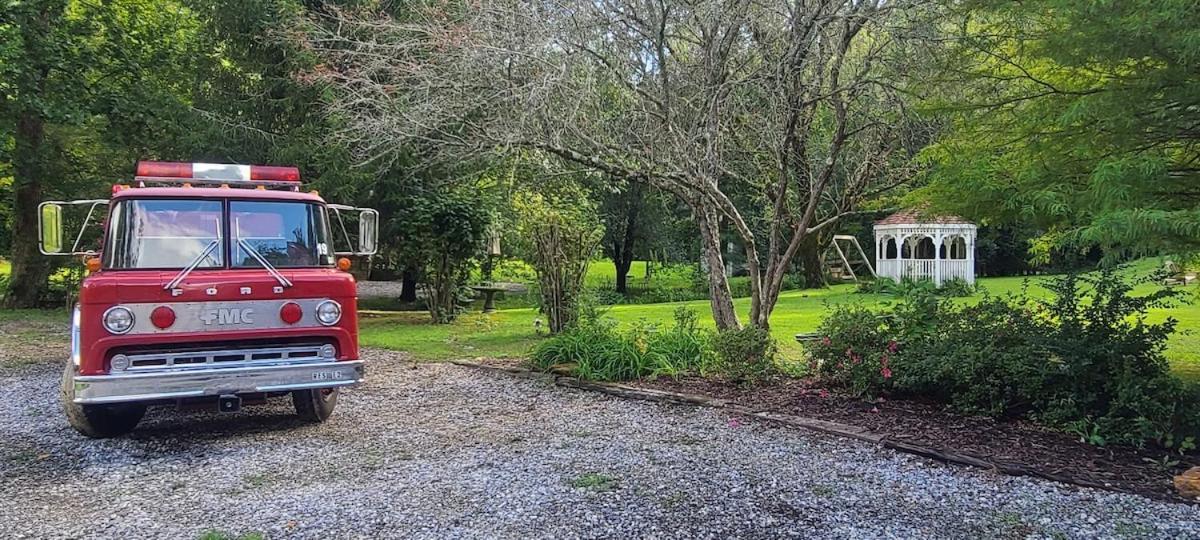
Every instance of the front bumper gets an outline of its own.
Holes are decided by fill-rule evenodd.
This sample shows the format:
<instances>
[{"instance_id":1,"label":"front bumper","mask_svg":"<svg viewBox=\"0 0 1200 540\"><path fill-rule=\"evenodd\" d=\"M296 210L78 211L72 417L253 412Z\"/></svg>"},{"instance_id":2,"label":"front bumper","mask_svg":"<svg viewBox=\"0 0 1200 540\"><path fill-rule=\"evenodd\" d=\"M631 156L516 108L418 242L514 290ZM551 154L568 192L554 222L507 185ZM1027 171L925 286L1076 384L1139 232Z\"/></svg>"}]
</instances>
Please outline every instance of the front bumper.
<instances>
[{"instance_id":1,"label":"front bumper","mask_svg":"<svg viewBox=\"0 0 1200 540\"><path fill-rule=\"evenodd\" d=\"M316 362L276 365L236 367L106 375L76 376L74 380L74 402L80 404L97 404L161 400L246 393L283 392L297 390L336 388L358 384L363 380L365 367L362 360L331 362Z\"/></svg>"}]
</instances>

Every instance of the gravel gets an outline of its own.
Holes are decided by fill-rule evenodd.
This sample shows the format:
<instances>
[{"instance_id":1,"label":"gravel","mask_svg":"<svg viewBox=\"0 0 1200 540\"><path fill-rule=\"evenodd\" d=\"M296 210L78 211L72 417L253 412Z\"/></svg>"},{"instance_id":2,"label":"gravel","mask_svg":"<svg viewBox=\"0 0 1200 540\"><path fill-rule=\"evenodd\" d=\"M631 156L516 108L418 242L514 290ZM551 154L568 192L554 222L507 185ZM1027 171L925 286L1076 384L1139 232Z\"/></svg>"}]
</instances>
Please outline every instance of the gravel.
<instances>
[{"instance_id":1,"label":"gravel","mask_svg":"<svg viewBox=\"0 0 1200 540\"><path fill-rule=\"evenodd\" d=\"M288 399L226 415L153 408L134 435L113 440L91 441L72 432L57 409L57 366L44 364L0 371L5 401L0 416L0 538L87 537L195 538L214 531L233 536L256 533L269 537L511 537L576 538L620 537L1061 538L1194 538L1200 536L1200 507L1156 502L1137 496L1089 490L937 463L830 436L754 422L710 409L629 401L554 386L547 381L442 364L416 366L397 353L368 350L369 383L344 393L332 420L317 426L295 423Z\"/></svg>"},{"instance_id":2,"label":"gravel","mask_svg":"<svg viewBox=\"0 0 1200 540\"><path fill-rule=\"evenodd\" d=\"M394 299L399 297L403 289L401 281L357 281L357 291L359 299L373 299L377 298L388 299ZM528 290L528 286L522 283L498 282L492 282L492 286L502 288L509 294L525 294ZM418 289L418 297L424 297L425 291Z\"/></svg>"}]
</instances>

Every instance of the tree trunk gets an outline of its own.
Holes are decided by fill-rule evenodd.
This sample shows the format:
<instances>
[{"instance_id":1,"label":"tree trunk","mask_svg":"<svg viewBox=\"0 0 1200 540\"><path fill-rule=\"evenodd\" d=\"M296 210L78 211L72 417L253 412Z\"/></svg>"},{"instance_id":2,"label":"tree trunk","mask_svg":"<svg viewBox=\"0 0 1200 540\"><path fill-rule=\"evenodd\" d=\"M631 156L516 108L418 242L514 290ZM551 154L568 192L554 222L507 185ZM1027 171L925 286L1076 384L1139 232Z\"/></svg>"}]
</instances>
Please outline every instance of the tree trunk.
<instances>
[{"instance_id":1,"label":"tree trunk","mask_svg":"<svg viewBox=\"0 0 1200 540\"><path fill-rule=\"evenodd\" d=\"M49 265L38 249L38 221L37 208L42 198L42 169L45 133L44 119L32 111L25 111L18 116L15 134L15 146L13 156L14 182L13 216L11 254L11 274L5 301L6 307L36 307L39 299L47 288Z\"/></svg>"},{"instance_id":2,"label":"tree trunk","mask_svg":"<svg viewBox=\"0 0 1200 540\"><path fill-rule=\"evenodd\" d=\"M614 258L614 265L616 270L615 287L616 292L623 294L628 294L627 281L627 275L631 267L632 261L632 257L628 255L623 254Z\"/></svg>"},{"instance_id":3,"label":"tree trunk","mask_svg":"<svg viewBox=\"0 0 1200 540\"><path fill-rule=\"evenodd\" d=\"M639 184L635 184L628 195L630 199L625 206L625 221L622 235L613 239L612 250L613 260L617 274L615 289L617 293L628 294L627 283L627 275L632 265L636 240L638 236L639 216L643 187Z\"/></svg>"},{"instance_id":4,"label":"tree trunk","mask_svg":"<svg viewBox=\"0 0 1200 540\"><path fill-rule=\"evenodd\" d=\"M417 291L417 278L418 272L416 268L412 267L406 267L402 273L402 287L399 299L402 302L414 302L418 300Z\"/></svg>"},{"instance_id":5,"label":"tree trunk","mask_svg":"<svg viewBox=\"0 0 1200 540\"><path fill-rule=\"evenodd\" d=\"M713 208L703 207L696 212L701 234L703 258L708 267L710 304L714 320L719 331L740 329L741 325L734 308L732 296L729 286L722 254L719 221L717 213Z\"/></svg>"},{"instance_id":6,"label":"tree trunk","mask_svg":"<svg viewBox=\"0 0 1200 540\"><path fill-rule=\"evenodd\" d=\"M798 256L801 269L801 274L804 280L803 284L804 288L823 288L827 286L822 260L822 248L824 244L822 234L812 234L807 236L800 245Z\"/></svg>"}]
</instances>

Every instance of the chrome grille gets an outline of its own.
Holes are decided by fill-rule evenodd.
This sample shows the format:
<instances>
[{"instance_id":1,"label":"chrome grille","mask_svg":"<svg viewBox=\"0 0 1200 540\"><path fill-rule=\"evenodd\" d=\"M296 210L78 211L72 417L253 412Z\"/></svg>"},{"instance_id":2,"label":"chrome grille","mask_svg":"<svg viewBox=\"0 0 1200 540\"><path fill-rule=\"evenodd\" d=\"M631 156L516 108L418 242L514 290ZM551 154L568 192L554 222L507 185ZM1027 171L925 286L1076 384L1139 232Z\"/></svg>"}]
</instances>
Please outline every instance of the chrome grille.
<instances>
[{"instance_id":1,"label":"chrome grille","mask_svg":"<svg viewBox=\"0 0 1200 540\"><path fill-rule=\"evenodd\" d=\"M283 365L322 362L334 362L336 358L322 356L323 343L308 345L297 345L281 347L268 347L200 350L177 352L151 352L124 354L128 361L128 367L122 371L113 370L113 374L168 370L174 371L229 368L272 365Z\"/></svg>"}]
</instances>

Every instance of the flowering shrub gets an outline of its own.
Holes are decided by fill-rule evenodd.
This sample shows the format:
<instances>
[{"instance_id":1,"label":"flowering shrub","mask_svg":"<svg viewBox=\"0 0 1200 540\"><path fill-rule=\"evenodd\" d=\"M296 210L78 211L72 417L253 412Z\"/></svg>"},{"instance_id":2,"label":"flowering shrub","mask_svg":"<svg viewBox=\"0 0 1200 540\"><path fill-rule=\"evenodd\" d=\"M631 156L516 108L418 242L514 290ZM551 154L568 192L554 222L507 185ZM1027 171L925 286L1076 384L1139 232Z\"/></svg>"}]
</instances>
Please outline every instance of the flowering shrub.
<instances>
[{"instance_id":1,"label":"flowering shrub","mask_svg":"<svg viewBox=\"0 0 1200 540\"><path fill-rule=\"evenodd\" d=\"M892 376L892 357L898 353L898 343L888 338L888 329L879 313L857 305L836 307L822 327L823 336L809 347L813 364L809 370L828 378L831 383L845 387L856 395L872 397L882 391L889 389Z\"/></svg>"},{"instance_id":2,"label":"flowering shrub","mask_svg":"<svg viewBox=\"0 0 1200 540\"><path fill-rule=\"evenodd\" d=\"M926 294L914 294L880 311L857 306L835 306L822 324L818 341L809 347L815 372L859 396L870 397L885 393L923 397L946 403L963 412L999 417L1026 417L1080 434L1083 439L1094 444L1154 442L1163 446L1188 447L1200 432L1200 393L1171 375L1163 351L1176 322L1147 323L1147 309L1168 302L1177 292L1164 290L1139 297L1130 296L1131 286L1111 272L1089 277L1069 276L1048 282L1049 300L1035 299L1022 294L1000 298L987 296L972 305L963 305Z\"/></svg>"}]
</instances>

